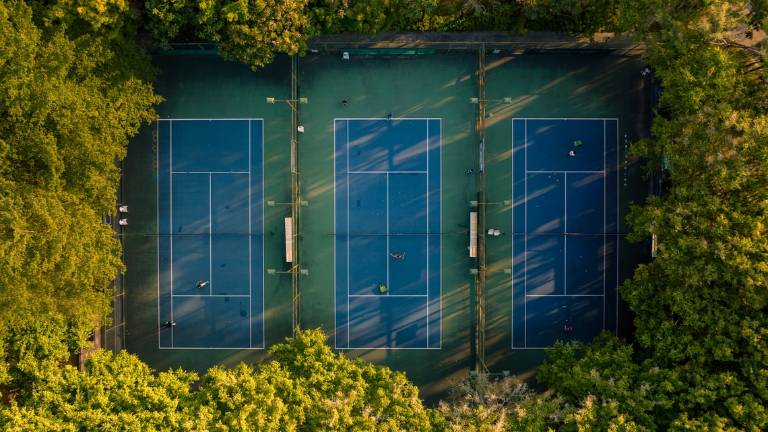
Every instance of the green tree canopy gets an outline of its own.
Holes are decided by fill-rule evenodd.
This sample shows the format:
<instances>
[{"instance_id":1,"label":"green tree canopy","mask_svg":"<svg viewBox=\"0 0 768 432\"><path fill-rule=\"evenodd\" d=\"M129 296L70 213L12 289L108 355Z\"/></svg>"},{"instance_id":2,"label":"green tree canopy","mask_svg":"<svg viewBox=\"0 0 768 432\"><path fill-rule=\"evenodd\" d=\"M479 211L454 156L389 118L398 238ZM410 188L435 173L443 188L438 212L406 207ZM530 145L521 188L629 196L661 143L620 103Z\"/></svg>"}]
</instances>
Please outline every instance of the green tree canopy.
<instances>
[{"instance_id":1,"label":"green tree canopy","mask_svg":"<svg viewBox=\"0 0 768 432\"><path fill-rule=\"evenodd\" d=\"M313 36L312 27L306 10L309 0L242 0L218 2L208 1L199 2L184 0L147 0L146 5L148 19L147 26L160 44L166 44L179 37L184 37L217 43L224 57L245 63L256 69L272 62L277 52L292 55L306 52L308 39Z\"/></svg>"},{"instance_id":2,"label":"green tree canopy","mask_svg":"<svg viewBox=\"0 0 768 432\"><path fill-rule=\"evenodd\" d=\"M124 352L114 355L103 351L91 358L83 372L71 366L61 366L61 357L52 354L61 353L61 342L45 340L52 335L47 327L29 328L22 340L40 344L49 348L26 353L25 360L37 357L39 361L32 368L29 361L20 361L13 371L24 371L29 391L0 410L0 425L5 430L168 430L298 431L303 430L367 431L429 431L440 417L423 406L416 387L401 373L336 354L325 342L325 335L319 330L300 332L294 338L272 347L273 361L256 366L242 364L231 369L215 366L198 381L195 374L179 370L155 373L136 357ZM9 343L8 352L23 352L31 343Z\"/></svg>"},{"instance_id":3,"label":"green tree canopy","mask_svg":"<svg viewBox=\"0 0 768 432\"><path fill-rule=\"evenodd\" d=\"M140 124L154 118L153 105L160 101L146 80L150 75L149 61L131 41L116 39L94 33L80 34L62 23L54 23L21 0L0 1L0 103L0 305L0 334L14 323L59 318L78 328L81 335L98 325L108 310L108 285L122 269L119 245L110 227L102 222L102 214L113 212L119 177L118 161L125 156L128 138L136 132ZM68 4L74 9L87 6L57 2L58 8Z\"/></svg>"},{"instance_id":4,"label":"green tree canopy","mask_svg":"<svg viewBox=\"0 0 768 432\"><path fill-rule=\"evenodd\" d=\"M635 240L657 234L660 253L651 263L637 267L633 277L623 285L622 294L635 314L637 350L603 339L582 351L559 346L553 353L553 362L542 370L542 380L575 401L592 394L599 405L612 408L605 417L627 416L650 430L765 430L768 426L768 314L768 238L765 231L768 224L768 83L763 47L747 48L748 30L757 23L756 10L743 1L669 2L651 0L621 3L623 26L649 43L649 59L663 85L659 114L655 118L651 139L638 143L633 151L648 160L650 169L658 169L663 158L668 162L671 188L663 198L655 197L633 208L628 217Z\"/></svg>"}]
</instances>

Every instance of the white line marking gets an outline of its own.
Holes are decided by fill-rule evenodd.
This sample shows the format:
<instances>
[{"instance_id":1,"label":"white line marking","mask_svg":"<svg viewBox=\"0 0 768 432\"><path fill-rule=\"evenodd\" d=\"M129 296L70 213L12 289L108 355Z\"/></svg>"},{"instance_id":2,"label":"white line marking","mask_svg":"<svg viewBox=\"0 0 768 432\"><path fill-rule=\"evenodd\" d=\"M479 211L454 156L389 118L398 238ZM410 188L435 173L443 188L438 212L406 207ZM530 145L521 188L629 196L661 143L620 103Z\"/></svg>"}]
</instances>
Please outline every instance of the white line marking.
<instances>
[{"instance_id":1,"label":"white line marking","mask_svg":"<svg viewBox=\"0 0 768 432\"><path fill-rule=\"evenodd\" d=\"M173 176L169 175L170 183L169 182L170 192L169 197L170 203L169 207L170 231L169 235L170 243L170 291L171 297L170 301L171 307L171 312L170 321L174 321L173 298L173 239L174 235L173 214ZM169 122L169 172L173 170L172 156L173 138L173 122ZM174 346L174 327L171 325L171 346Z\"/></svg>"},{"instance_id":2,"label":"white line marking","mask_svg":"<svg viewBox=\"0 0 768 432\"><path fill-rule=\"evenodd\" d=\"M249 281L249 308L248 312L249 318L249 346L253 347L253 337L252 320L253 316L252 299L252 214L253 210L252 203L252 178L251 174L252 168L252 156L251 152L252 142L251 138L252 134L251 121L248 121L248 203L248 224L249 228L248 243L248 259Z\"/></svg>"},{"instance_id":3,"label":"white line marking","mask_svg":"<svg viewBox=\"0 0 768 432\"><path fill-rule=\"evenodd\" d=\"M259 210L260 212L262 224L261 230L262 246L262 261L260 270L262 277L262 283L261 287L262 299L260 314L260 318L262 333L262 338L261 349L266 348L266 337L265 312L264 314L265 306L265 260L266 250L265 243L266 239L265 232L265 216L264 212L265 196L265 185L266 181L265 176L265 139L264 141L265 128L264 119L258 119L261 126L261 140L260 144L261 152L261 174L260 178L261 182L261 205Z\"/></svg>"},{"instance_id":4,"label":"white line marking","mask_svg":"<svg viewBox=\"0 0 768 432\"><path fill-rule=\"evenodd\" d=\"M336 120L333 123L333 203L333 230L334 234L333 243L333 282L334 304L334 330L333 334L334 338L334 348L338 348L338 333L339 329L338 320L338 308L337 293L338 289L337 274L337 263L338 257L336 248L338 239L337 234L337 216L336 212L337 202L337 194L336 196L337 182L336 178L337 170L337 163L336 159L337 155L337 151L336 134L337 136Z\"/></svg>"},{"instance_id":5,"label":"white line marking","mask_svg":"<svg viewBox=\"0 0 768 432\"><path fill-rule=\"evenodd\" d=\"M620 171L620 164L619 157L621 146L619 140L619 123L617 118L616 121L616 164L615 168L616 176L616 214L617 216L615 229L617 234L616 239L616 282L615 289L616 305L615 312L616 318L615 322L616 334L618 334L619 318L619 291L618 293L619 285L619 251L621 238L618 234L620 231L621 218L620 220L620 194L619 196L620 187L619 178L622 173Z\"/></svg>"},{"instance_id":6,"label":"white line marking","mask_svg":"<svg viewBox=\"0 0 768 432\"><path fill-rule=\"evenodd\" d=\"M421 298L428 297L428 295L416 294L388 294L384 295L376 294L350 294L349 297L361 297L366 298L364 297L387 298L396 298L400 297L409 298Z\"/></svg>"},{"instance_id":7,"label":"white line marking","mask_svg":"<svg viewBox=\"0 0 768 432\"><path fill-rule=\"evenodd\" d=\"M338 120L345 121L366 121L370 120L383 121L387 121L391 119L384 117L356 117L354 118L342 117L340 118L334 118L334 121ZM396 121L414 121L437 120L441 120L440 118L422 117L392 117L391 120Z\"/></svg>"},{"instance_id":8,"label":"white line marking","mask_svg":"<svg viewBox=\"0 0 768 432\"><path fill-rule=\"evenodd\" d=\"M161 276L160 261L160 214L159 210L160 174L160 157L161 137L159 121L156 121L156 193L156 207L157 239L157 304L158 342L158 348L161 348L161 312L160 289L160 280Z\"/></svg>"},{"instance_id":9,"label":"white line marking","mask_svg":"<svg viewBox=\"0 0 768 432\"><path fill-rule=\"evenodd\" d=\"M528 211L528 186L527 182L528 176L524 173L524 187L525 191L524 196L524 201L525 205L524 208L525 212L524 216L525 220L524 225L524 282L523 290L527 295L527 249L528 227L527 221ZM528 170L528 154L527 149L528 145L527 132L527 120L524 120L524 167L526 174ZM524 296L524 346L527 346L527 296Z\"/></svg>"},{"instance_id":10,"label":"white line marking","mask_svg":"<svg viewBox=\"0 0 768 432\"><path fill-rule=\"evenodd\" d=\"M379 171L349 171L350 174L424 174L428 174L428 171L397 171L381 170Z\"/></svg>"},{"instance_id":11,"label":"white line marking","mask_svg":"<svg viewBox=\"0 0 768 432\"><path fill-rule=\"evenodd\" d=\"M603 258L602 276L603 294L603 330L606 330L606 303L605 299L606 291L606 257L607 247L606 243L607 235L606 237L607 227L607 204L606 189L607 179L605 175L603 175L603 234L603 248L602 252ZM606 136L607 126L605 119L603 122L603 171L607 170L606 164L607 154L606 152L607 148L607 140Z\"/></svg>"},{"instance_id":12,"label":"white line marking","mask_svg":"<svg viewBox=\"0 0 768 432\"><path fill-rule=\"evenodd\" d=\"M570 118L554 117L519 117L515 120L525 120L526 122L529 120L566 120L564 121L573 120L597 120L595 121L604 120L619 120L616 118L601 117L583 118L578 118L574 117Z\"/></svg>"},{"instance_id":13,"label":"white line marking","mask_svg":"<svg viewBox=\"0 0 768 432\"><path fill-rule=\"evenodd\" d=\"M209 230L209 279L210 277L209 286L209 290L211 296L212 294L213 281L212 268L212 176L213 175L209 174Z\"/></svg>"},{"instance_id":14,"label":"white line marking","mask_svg":"<svg viewBox=\"0 0 768 432\"><path fill-rule=\"evenodd\" d=\"M567 231L567 183L567 172L563 172L563 177L564 201L564 231L563 235L564 245L564 254L563 271L564 273L563 278L564 290L564 294L567 294Z\"/></svg>"},{"instance_id":15,"label":"white line marking","mask_svg":"<svg viewBox=\"0 0 768 432\"><path fill-rule=\"evenodd\" d=\"M351 336L350 337L351 317L349 297L350 293L350 239L349 235L350 231L350 216L349 205L350 197L349 166L349 154L350 150L349 145L349 119L346 122L346 141L344 145L344 149L346 156L346 168L347 172L346 177L347 201L347 213L346 217L347 221L347 342L346 347L349 348Z\"/></svg>"},{"instance_id":16,"label":"white line marking","mask_svg":"<svg viewBox=\"0 0 768 432\"><path fill-rule=\"evenodd\" d=\"M207 121L211 122L218 121L237 121L258 120L262 120L259 118L169 118L167 119L160 119L157 121L166 121L170 122L175 121Z\"/></svg>"},{"instance_id":17,"label":"white line marking","mask_svg":"<svg viewBox=\"0 0 768 432\"><path fill-rule=\"evenodd\" d=\"M514 276L515 272L514 270L515 266L514 257L515 240L514 235L510 238L512 239L511 252L511 263L512 273L510 279L510 287L512 296L511 301L511 346L514 348L515 323L514 318L514 308L515 291ZM515 231L514 217L515 211L515 175L514 155L515 151L514 118L511 122L511 168L512 196L511 223L512 231Z\"/></svg>"},{"instance_id":18,"label":"white line marking","mask_svg":"<svg viewBox=\"0 0 768 432\"><path fill-rule=\"evenodd\" d=\"M218 297L233 298L241 298L250 297L249 295L245 294L187 294L174 294L173 297L180 297L203 298L214 298Z\"/></svg>"},{"instance_id":19,"label":"white line marking","mask_svg":"<svg viewBox=\"0 0 768 432\"><path fill-rule=\"evenodd\" d=\"M385 256L386 264L386 282L388 289L386 294L389 295L390 279L390 270L389 257L390 249L389 226L389 173L387 173L385 180L385 186L386 190L385 195L386 229L386 252Z\"/></svg>"},{"instance_id":20,"label":"white line marking","mask_svg":"<svg viewBox=\"0 0 768 432\"><path fill-rule=\"evenodd\" d=\"M526 297L604 297L604 295L598 294L526 294Z\"/></svg>"},{"instance_id":21,"label":"white line marking","mask_svg":"<svg viewBox=\"0 0 768 432\"><path fill-rule=\"evenodd\" d=\"M209 174L207 175L214 174L250 174L250 172L248 171L173 171L172 174Z\"/></svg>"},{"instance_id":22,"label":"white line marking","mask_svg":"<svg viewBox=\"0 0 768 432\"><path fill-rule=\"evenodd\" d=\"M340 350L348 351L357 350L440 350L440 347L431 348L427 347L421 348L423 347L359 347L355 346L357 347L341 348Z\"/></svg>"},{"instance_id":23,"label":"white line marking","mask_svg":"<svg viewBox=\"0 0 768 432\"><path fill-rule=\"evenodd\" d=\"M160 350L261 350L264 348L252 347L186 347L174 346L172 347L161 347Z\"/></svg>"},{"instance_id":24,"label":"white line marking","mask_svg":"<svg viewBox=\"0 0 768 432\"><path fill-rule=\"evenodd\" d=\"M429 307L430 300L429 296L430 292L429 287L429 283L431 276L429 269L430 256L429 253L429 247L430 239L428 234L426 241L426 291L427 295L426 308L426 346L429 347L429 338L430 334L429 329L430 316ZM427 174L426 177L426 228L425 232L430 233L429 216L429 197L430 193L429 184L429 175ZM426 167L427 173L429 172L429 158L430 148L429 121L426 121Z\"/></svg>"},{"instance_id":25,"label":"white line marking","mask_svg":"<svg viewBox=\"0 0 768 432\"><path fill-rule=\"evenodd\" d=\"M584 170L527 170L525 174L532 173L552 173L556 174L563 173L570 173L575 174L573 173L592 174L604 174L606 171Z\"/></svg>"},{"instance_id":26,"label":"white line marking","mask_svg":"<svg viewBox=\"0 0 768 432\"><path fill-rule=\"evenodd\" d=\"M438 232L441 232L443 223L442 219L443 189L442 185L443 167L442 145L443 139L443 135L442 118L438 119L440 131L438 147L440 162L439 160L440 171L440 175L438 179L439 183L439 192L440 200L438 208L439 212L439 223ZM442 319L443 304L442 287L442 279L443 275L442 268L442 235L438 236L440 260L440 270L438 282L439 282L440 302L440 342L438 348L442 349L443 320Z\"/></svg>"},{"instance_id":27,"label":"white line marking","mask_svg":"<svg viewBox=\"0 0 768 432\"><path fill-rule=\"evenodd\" d=\"M514 347L511 349L516 350L544 350L552 348L551 346L549 347Z\"/></svg>"}]
</instances>

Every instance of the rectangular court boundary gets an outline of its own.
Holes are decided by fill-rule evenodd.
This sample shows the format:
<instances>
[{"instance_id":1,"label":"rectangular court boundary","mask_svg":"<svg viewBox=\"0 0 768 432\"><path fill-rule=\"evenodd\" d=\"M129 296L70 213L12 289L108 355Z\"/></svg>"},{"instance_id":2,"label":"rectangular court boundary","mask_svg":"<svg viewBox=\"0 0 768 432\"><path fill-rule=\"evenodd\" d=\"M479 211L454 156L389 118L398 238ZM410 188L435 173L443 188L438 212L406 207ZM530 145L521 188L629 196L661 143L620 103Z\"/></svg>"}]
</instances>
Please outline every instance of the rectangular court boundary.
<instances>
[{"instance_id":1,"label":"rectangular court boundary","mask_svg":"<svg viewBox=\"0 0 768 432\"><path fill-rule=\"evenodd\" d=\"M338 347L338 340L337 272L335 263L337 258L336 247L337 242L334 235L333 249L334 263L333 287L334 297L334 349L346 351L359 350L441 350L443 336L443 272L442 239L443 215L442 209L443 203L443 130L442 117L333 117L333 158L334 162L333 175L333 212L334 234L336 230L337 172L335 165L337 144L336 139L336 121L364 120L372 120L376 121L385 120L414 120L427 121L427 131L429 127L429 120L438 121L440 125L438 149L439 148L440 187L439 192L440 201L439 212L439 222L440 226L438 244L440 255L439 266L439 302L440 306L439 317L440 338L439 347ZM347 178L350 173L388 174L393 173L422 173L427 175L427 214L429 214L428 204L429 188L429 169L425 171L347 171ZM427 324L427 341L429 337L429 272L427 272L427 295L422 296L427 298L427 312L426 316ZM350 326L348 317L347 322L347 340L349 343L349 336ZM427 132L427 159L429 154L429 132ZM349 272L349 253L347 253L347 272ZM349 299L350 295L348 292L347 297L348 304L347 313L349 313ZM347 127L347 144L349 144L349 130ZM427 266L429 261L429 256L427 252ZM429 230L428 219L427 215L427 230ZM427 251L429 247L429 241L427 241ZM349 285L349 275L346 281Z\"/></svg>"},{"instance_id":2,"label":"rectangular court boundary","mask_svg":"<svg viewBox=\"0 0 768 432\"><path fill-rule=\"evenodd\" d=\"M512 227L514 232L515 180L514 173L515 145L514 124L515 120L524 120L525 128L524 146L525 168L524 178L525 196L523 203L527 209L527 173L564 173L602 174L604 179L603 186L603 245L604 249L608 235L613 235L606 232L607 197L606 193L608 168L607 151L606 121L616 121L616 162L614 170L616 171L616 231L619 232L621 221L620 215L619 158L620 149L619 142L620 119L616 117L514 117L510 119L511 131L512 197ZM590 171L528 170L527 157L528 153L527 120L552 120L573 121L586 120L603 121L603 171ZM593 295L530 295L526 292L527 288L527 257L523 257L525 262L523 287L524 293L524 347L515 347L515 325L514 314L515 310L514 295L515 284L514 269L514 247L511 247L511 254L513 271L510 279L511 293L511 350L544 350L552 347L527 347L527 297L603 297L603 306L602 310L603 320L602 330L606 330L606 294L605 253L603 257L603 294ZM615 325L614 333L618 334L619 316L619 297L618 293L619 285L619 274L620 240L617 233L615 241L616 266ZM527 255L527 210L525 210L524 237L524 255ZM567 207L564 203L564 218L567 218ZM565 193L567 197L567 184L564 184ZM567 235L567 230L564 229L563 236ZM567 270L564 275L567 279ZM568 263L564 260L564 266ZM567 290L566 285L563 290Z\"/></svg>"},{"instance_id":3,"label":"rectangular court boundary","mask_svg":"<svg viewBox=\"0 0 768 432\"><path fill-rule=\"evenodd\" d=\"M266 180L265 169L265 123L264 118L160 118L156 120L155 125L157 133L157 145L155 157L156 167L157 267L157 316L158 350L266 350L265 300L265 258L266 252L265 243L266 239L265 232L265 186ZM169 178L170 186L169 199L172 204L172 177L174 173L185 174L223 174L227 173L240 174L248 174L248 214L249 234L248 238L249 248L248 252L249 258L249 325L249 344L252 345L253 332L252 325L253 321L252 294L252 235L251 226L252 212L251 194L252 152L252 133L251 124L254 120L261 123L261 207L262 251L261 270L262 276L261 291L262 295L260 317L261 321L262 339L260 347L181 347L173 346L173 328L171 328L171 347L163 347L161 340L160 279L160 213L159 209L160 169L160 143L159 128L160 122L169 122ZM173 171L172 147L173 139L173 121L248 121L248 171L198 171ZM171 289L170 293L171 313L171 320L173 320L173 265L172 228L169 234L170 242L170 259ZM245 297L245 295L211 295L206 297ZM210 196L211 190L209 185L209 224L210 222ZM205 297L202 295L196 296L176 295L180 297ZM172 222L172 205L169 205L170 218ZM209 244L209 253L212 253L212 244ZM209 256L209 267L211 262Z\"/></svg>"}]
</instances>

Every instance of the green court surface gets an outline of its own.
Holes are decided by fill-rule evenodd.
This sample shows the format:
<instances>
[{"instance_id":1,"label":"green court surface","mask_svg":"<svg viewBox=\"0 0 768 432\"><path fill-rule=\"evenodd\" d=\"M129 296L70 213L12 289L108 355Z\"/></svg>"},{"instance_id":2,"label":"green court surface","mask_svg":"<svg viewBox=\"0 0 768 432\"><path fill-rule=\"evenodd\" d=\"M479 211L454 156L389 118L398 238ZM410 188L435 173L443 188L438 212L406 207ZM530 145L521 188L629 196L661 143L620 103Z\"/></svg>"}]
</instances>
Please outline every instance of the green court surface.
<instances>
[{"instance_id":1,"label":"green court surface","mask_svg":"<svg viewBox=\"0 0 768 432\"><path fill-rule=\"evenodd\" d=\"M298 177L301 184L298 228L300 327L324 329L336 350L405 372L432 399L473 369L528 375L543 357L543 347L558 339L589 339L601 329L629 333L628 317L616 294L616 286L645 255L643 244L626 244L623 220L629 202L642 200L647 188L633 161L626 160L624 143L647 134L647 108L639 58L605 54L487 53L481 69L477 48L447 52L434 48L403 52L352 51L348 61L339 52L311 53L298 59L297 95L309 101L298 105ZM125 347L159 370L180 366L201 371L213 365L264 360L267 348L292 334L293 315L291 265L285 262L285 218L291 216L291 103L291 59L283 57L257 73L208 52L158 55L159 120L130 142L121 195L130 209L129 224L123 231L125 274ZM485 265L468 256L470 211L478 211L478 190L483 191L484 226L498 229L503 235L483 237ZM478 122L479 104L485 108L485 122ZM487 277L479 288L477 269Z\"/></svg>"}]
</instances>

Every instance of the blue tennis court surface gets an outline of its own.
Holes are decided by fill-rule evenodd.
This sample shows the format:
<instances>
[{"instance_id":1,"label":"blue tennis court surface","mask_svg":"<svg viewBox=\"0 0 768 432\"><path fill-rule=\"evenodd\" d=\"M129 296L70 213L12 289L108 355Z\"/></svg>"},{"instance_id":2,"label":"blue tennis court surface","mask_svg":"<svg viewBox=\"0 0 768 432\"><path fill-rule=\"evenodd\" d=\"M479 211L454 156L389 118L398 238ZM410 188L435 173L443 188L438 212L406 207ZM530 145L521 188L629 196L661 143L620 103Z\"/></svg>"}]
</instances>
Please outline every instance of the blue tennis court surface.
<instances>
[{"instance_id":1,"label":"blue tennis court surface","mask_svg":"<svg viewBox=\"0 0 768 432\"><path fill-rule=\"evenodd\" d=\"M334 121L335 143L335 257L336 347L340 349L366 348L371 349L428 349L441 347L441 282L440 278L441 182L441 119L378 119L338 119Z\"/></svg>"},{"instance_id":2,"label":"blue tennis court surface","mask_svg":"<svg viewBox=\"0 0 768 432\"><path fill-rule=\"evenodd\" d=\"M157 121L158 265L158 323L160 348L187 348L208 349L221 348L246 349L263 348L263 122L256 119L165 119Z\"/></svg>"},{"instance_id":3,"label":"blue tennis court surface","mask_svg":"<svg viewBox=\"0 0 768 432\"><path fill-rule=\"evenodd\" d=\"M512 348L540 348L550 346L557 340L589 340L603 329L615 329L617 305L618 163L618 119L514 119L512 124L513 148L512 162L514 206L513 217L513 263Z\"/></svg>"}]
</instances>

